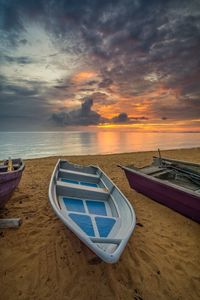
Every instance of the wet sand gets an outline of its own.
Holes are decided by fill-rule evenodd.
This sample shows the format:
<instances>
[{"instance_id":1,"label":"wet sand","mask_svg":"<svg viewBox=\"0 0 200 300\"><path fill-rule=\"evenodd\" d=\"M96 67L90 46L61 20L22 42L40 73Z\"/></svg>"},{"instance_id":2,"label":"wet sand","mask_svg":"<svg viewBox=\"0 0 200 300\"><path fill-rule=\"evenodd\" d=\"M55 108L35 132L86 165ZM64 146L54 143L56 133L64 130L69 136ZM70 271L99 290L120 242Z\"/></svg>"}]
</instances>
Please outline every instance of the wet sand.
<instances>
[{"instance_id":1,"label":"wet sand","mask_svg":"<svg viewBox=\"0 0 200 300\"><path fill-rule=\"evenodd\" d=\"M118 168L116 164L129 165L133 163L139 167L149 163L155 152L122 154L63 157L75 163L87 165L92 164L98 164L111 178L128 198L135 210L137 219L137 223L134 233L130 239L127 246L118 263L110 265L103 262L97 263L93 258L91 253L61 222L55 215L48 202L48 185L57 157L26 160L26 167L20 185L1 213L2 217L22 217L23 223L19 229L0 229L0 299L4 300L17 299L59 299L132 299L136 300L175 299L179 300L183 299L192 300L200 299L200 225L168 208L157 203L131 189L122 170ZM193 149L162 151L163 156L200 163L200 148Z\"/></svg>"}]
</instances>

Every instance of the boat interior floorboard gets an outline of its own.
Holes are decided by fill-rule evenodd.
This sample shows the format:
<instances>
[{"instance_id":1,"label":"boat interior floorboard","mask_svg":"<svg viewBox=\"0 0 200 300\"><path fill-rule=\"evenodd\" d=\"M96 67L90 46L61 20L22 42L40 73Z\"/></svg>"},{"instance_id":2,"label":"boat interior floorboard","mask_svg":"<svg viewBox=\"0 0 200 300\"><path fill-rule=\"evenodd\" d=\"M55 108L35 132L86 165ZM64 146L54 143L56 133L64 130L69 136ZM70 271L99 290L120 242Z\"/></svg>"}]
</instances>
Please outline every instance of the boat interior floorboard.
<instances>
[{"instance_id":1,"label":"boat interior floorboard","mask_svg":"<svg viewBox=\"0 0 200 300\"><path fill-rule=\"evenodd\" d=\"M194 184L187 179L185 178L173 178L175 179L170 179L170 182L179 186L189 189L193 191L195 191L199 189L197 185L195 184Z\"/></svg>"},{"instance_id":2,"label":"boat interior floorboard","mask_svg":"<svg viewBox=\"0 0 200 300\"><path fill-rule=\"evenodd\" d=\"M60 197L59 200L63 213L67 213L70 219L80 227L80 229L90 237L95 237L99 239L101 238L105 238L109 235L113 228L118 218L113 216L108 204L106 201L87 199L80 199L72 197Z\"/></svg>"},{"instance_id":3,"label":"boat interior floorboard","mask_svg":"<svg viewBox=\"0 0 200 300\"><path fill-rule=\"evenodd\" d=\"M156 173L160 172L164 170L164 168L160 168L159 166L150 166L142 168L141 167L140 171L145 174L148 175L152 175Z\"/></svg>"}]
</instances>

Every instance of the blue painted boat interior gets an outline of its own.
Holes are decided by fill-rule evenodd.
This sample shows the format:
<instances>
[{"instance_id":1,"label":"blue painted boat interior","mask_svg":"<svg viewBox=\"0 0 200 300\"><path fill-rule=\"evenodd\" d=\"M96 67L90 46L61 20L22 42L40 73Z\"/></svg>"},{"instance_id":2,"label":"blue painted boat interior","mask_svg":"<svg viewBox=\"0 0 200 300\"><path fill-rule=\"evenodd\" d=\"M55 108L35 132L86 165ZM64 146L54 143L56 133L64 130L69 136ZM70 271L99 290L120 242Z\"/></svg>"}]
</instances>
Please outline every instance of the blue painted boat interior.
<instances>
[{"instance_id":1,"label":"blue painted boat interior","mask_svg":"<svg viewBox=\"0 0 200 300\"><path fill-rule=\"evenodd\" d=\"M68 211L78 212L82 212L85 213L85 209L83 203L83 201L79 199L71 198L65 198L64 196L63 200L66 207Z\"/></svg>"},{"instance_id":2,"label":"blue painted boat interior","mask_svg":"<svg viewBox=\"0 0 200 300\"><path fill-rule=\"evenodd\" d=\"M106 208L105 207L105 203L101 201L98 201L86 200L87 207L90 214L102 215L107 216Z\"/></svg>"},{"instance_id":3,"label":"blue painted boat interior","mask_svg":"<svg viewBox=\"0 0 200 300\"><path fill-rule=\"evenodd\" d=\"M72 220L89 236L95 237L93 236L95 236L92 222L90 216L86 215L81 215L73 213L70 213L69 215Z\"/></svg>"},{"instance_id":4,"label":"blue painted boat interior","mask_svg":"<svg viewBox=\"0 0 200 300\"><path fill-rule=\"evenodd\" d=\"M100 237L107 237L114 225L116 221L116 220L112 218L96 217L95 218L95 219L98 230Z\"/></svg>"},{"instance_id":5,"label":"blue painted boat interior","mask_svg":"<svg viewBox=\"0 0 200 300\"><path fill-rule=\"evenodd\" d=\"M68 179L62 178L61 181L74 184L78 184L90 187L97 187L99 186L95 183L91 183L87 182L79 181Z\"/></svg>"},{"instance_id":6,"label":"blue painted boat interior","mask_svg":"<svg viewBox=\"0 0 200 300\"><path fill-rule=\"evenodd\" d=\"M116 219L108 216L106 209L105 203L103 201L91 200L84 200L73 198L63 197L63 201L67 210L69 212L69 216L88 236L95 237L95 233L94 224L97 229L100 237L104 238L108 236L116 222ZM85 201L85 206L83 205Z\"/></svg>"}]
</instances>

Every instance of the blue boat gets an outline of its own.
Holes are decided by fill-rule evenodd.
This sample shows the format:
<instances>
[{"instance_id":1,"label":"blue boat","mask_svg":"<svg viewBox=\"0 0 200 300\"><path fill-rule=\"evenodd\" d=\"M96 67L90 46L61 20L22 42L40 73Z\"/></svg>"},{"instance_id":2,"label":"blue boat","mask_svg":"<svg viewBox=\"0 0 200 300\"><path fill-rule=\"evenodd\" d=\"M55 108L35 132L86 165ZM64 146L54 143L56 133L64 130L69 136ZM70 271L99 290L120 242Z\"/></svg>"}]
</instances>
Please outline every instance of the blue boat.
<instances>
[{"instance_id":1,"label":"blue boat","mask_svg":"<svg viewBox=\"0 0 200 300\"><path fill-rule=\"evenodd\" d=\"M56 165L52 175L49 187L49 200L54 211L64 224L87 246L99 257L104 261L108 263L113 263L117 262L125 247L134 229L136 221L134 210L127 199L117 187L103 171L98 166L80 166L63 160L59 160Z\"/></svg>"}]
</instances>

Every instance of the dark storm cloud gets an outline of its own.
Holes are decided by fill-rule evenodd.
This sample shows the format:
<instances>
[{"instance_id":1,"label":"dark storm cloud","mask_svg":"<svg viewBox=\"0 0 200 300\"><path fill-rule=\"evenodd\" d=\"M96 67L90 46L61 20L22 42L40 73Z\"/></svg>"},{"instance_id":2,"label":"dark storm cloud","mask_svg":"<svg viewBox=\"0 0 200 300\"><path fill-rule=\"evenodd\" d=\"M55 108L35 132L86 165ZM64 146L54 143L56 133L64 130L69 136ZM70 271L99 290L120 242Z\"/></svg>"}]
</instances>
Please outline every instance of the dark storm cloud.
<instances>
[{"instance_id":1,"label":"dark storm cloud","mask_svg":"<svg viewBox=\"0 0 200 300\"><path fill-rule=\"evenodd\" d=\"M71 86L68 84L64 84L66 85L58 85L54 86L54 88L61 89L67 89Z\"/></svg>"},{"instance_id":2,"label":"dark storm cloud","mask_svg":"<svg viewBox=\"0 0 200 300\"><path fill-rule=\"evenodd\" d=\"M51 55L52 59L62 54L72 54L83 55L85 65L95 68L99 74L99 80L90 80L77 88L70 80L66 83L65 77L61 83L55 82L51 88L46 83L34 84L22 83L17 84L13 77L5 79L1 87L0 101L4 101L4 110L15 111L17 106L21 107L26 101L30 104L30 110L34 108L31 102L37 100L38 109L43 104L49 108L47 100L57 98L61 100L71 99L77 91L87 93L95 103L104 105L116 103L113 86L117 87L117 92L134 102L137 97L144 96L148 104L149 110L156 117L162 118L164 114L168 118L188 119L197 118L200 113L199 103L200 99L200 87L199 83L200 77L200 1L192 1L126 0L122 1L100 0L89 1L85 0L74 1L70 0L49 1L41 0L22 0L16 1L6 0L0 0L0 36L4 51L1 58L1 64L16 64L24 65L34 63L33 58L26 56L13 56L9 54L9 50L14 49L21 45L27 46L28 42L23 35L26 31L26 24L38 24L45 29L49 37L56 46L56 53ZM71 116L79 114L77 124L97 124L102 117L92 110L92 102L87 100L88 109L84 112L84 103L80 110L72 110L73 114L69 113L55 114L54 119L58 122L66 124L76 122ZM177 91L178 98L175 103L165 95L153 93L160 86ZM9 97L16 105L7 107L4 100L10 91ZM116 118L119 122L123 117L123 113ZM70 45L66 44L68 40L73 41ZM152 73L157 75L151 79ZM85 116L86 111L88 120Z\"/></svg>"},{"instance_id":3,"label":"dark storm cloud","mask_svg":"<svg viewBox=\"0 0 200 300\"><path fill-rule=\"evenodd\" d=\"M116 123L125 123L129 121L128 115L125 113L120 113L120 114L112 119L113 122Z\"/></svg>"},{"instance_id":4,"label":"dark storm cloud","mask_svg":"<svg viewBox=\"0 0 200 300\"><path fill-rule=\"evenodd\" d=\"M52 107L51 103L47 100L54 99L55 95L53 92L54 89L49 87L45 82L33 80L23 79L17 81L11 80L4 76L0 75L0 130L6 130L6 126L10 130L16 130L16 127L20 130L25 129L31 129L32 125L35 129L35 125L38 125L44 122L45 119L49 119L49 115L51 111ZM29 118L28 124L26 123ZM11 121L13 118L13 124Z\"/></svg>"},{"instance_id":5,"label":"dark storm cloud","mask_svg":"<svg viewBox=\"0 0 200 300\"><path fill-rule=\"evenodd\" d=\"M52 119L59 125L65 126L66 125L87 125L85 126L92 125L96 125L100 123L101 121L101 116L96 112L92 110L93 101L92 98L86 98L83 102L81 106L81 108L77 109L67 112L63 112L55 113L52 115Z\"/></svg>"},{"instance_id":6,"label":"dark storm cloud","mask_svg":"<svg viewBox=\"0 0 200 300\"><path fill-rule=\"evenodd\" d=\"M29 95L38 94L40 91L41 93L41 88L45 86L45 82L41 81L34 80L22 79L15 81L14 81L13 77L12 80L9 80L6 76L0 75L0 85L1 89L0 100L1 100L3 96L8 94L12 94L17 97L19 96L26 95L31 94ZM19 100L18 97L17 100Z\"/></svg>"},{"instance_id":7,"label":"dark storm cloud","mask_svg":"<svg viewBox=\"0 0 200 300\"><path fill-rule=\"evenodd\" d=\"M7 1L0 1L1 8L0 13L1 24L1 28L6 31L15 31L22 30L23 28L20 18L19 13L18 13L15 5L17 4L15 2L13 6L13 4L11 0L10 2L9 0Z\"/></svg>"},{"instance_id":8,"label":"dark storm cloud","mask_svg":"<svg viewBox=\"0 0 200 300\"><path fill-rule=\"evenodd\" d=\"M118 114L115 118L114 116L110 121L112 123L123 124L130 123L128 124L140 123L140 121L146 121L150 118L145 117L141 116L143 117L132 117L130 118L127 113L121 112L123 113Z\"/></svg>"},{"instance_id":9,"label":"dark storm cloud","mask_svg":"<svg viewBox=\"0 0 200 300\"><path fill-rule=\"evenodd\" d=\"M38 94L38 89L34 88L35 89L31 88L28 88L27 86L27 88L14 85L6 85L8 86L3 86L5 87L1 90L3 90L4 94L12 94L16 97L25 96L33 96Z\"/></svg>"},{"instance_id":10,"label":"dark storm cloud","mask_svg":"<svg viewBox=\"0 0 200 300\"><path fill-rule=\"evenodd\" d=\"M200 113L200 101L199 94L197 98L183 98L179 99L176 103L172 104L168 102L155 103L152 107L152 108L156 115L160 115L161 117L164 113L166 119L172 119L170 120L177 119L199 119Z\"/></svg>"},{"instance_id":11,"label":"dark storm cloud","mask_svg":"<svg viewBox=\"0 0 200 300\"><path fill-rule=\"evenodd\" d=\"M104 118L99 114L93 110L92 111L92 107L94 102L92 97L84 98L81 107L70 111L66 111L64 110L60 112L52 114L51 118L54 122L60 126L64 126L85 125L85 126L92 125L96 125L105 123L110 124L114 123L119 124L123 124L130 123L128 124L136 123L140 123L140 121L148 120L148 118L144 117L129 118L127 114L122 112L117 116L113 118L109 119L108 118ZM93 97L95 98L94 94Z\"/></svg>"}]
</instances>

